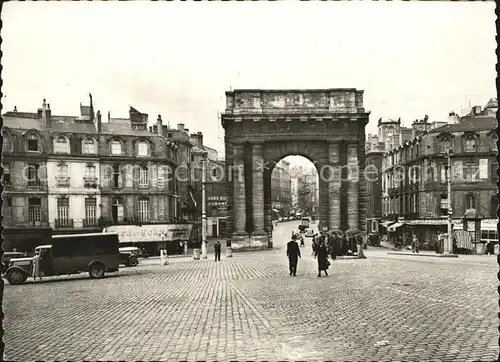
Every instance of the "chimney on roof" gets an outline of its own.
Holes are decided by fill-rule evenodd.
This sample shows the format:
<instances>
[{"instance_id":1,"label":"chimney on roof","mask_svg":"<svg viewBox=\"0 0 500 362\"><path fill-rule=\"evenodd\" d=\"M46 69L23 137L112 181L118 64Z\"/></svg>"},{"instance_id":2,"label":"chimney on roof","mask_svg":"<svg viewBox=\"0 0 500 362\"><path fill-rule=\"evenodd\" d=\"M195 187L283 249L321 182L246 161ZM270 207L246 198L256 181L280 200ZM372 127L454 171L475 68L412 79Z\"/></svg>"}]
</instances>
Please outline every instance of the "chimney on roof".
<instances>
[{"instance_id":1,"label":"chimney on roof","mask_svg":"<svg viewBox=\"0 0 500 362\"><path fill-rule=\"evenodd\" d=\"M43 123L46 123L47 119L46 118L46 99L43 99L42 108L42 119Z\"/></svg>"},{"instance_id":2,"label":"chimney on roof","mask_svg":"<svg viewBox=\"0 0 500 362\"><path fill-rule=\"evenodd\" d=\"M101 133L102 127L102 122L100 110L98 110L97 113L97 132L100 133Z\"/></svg>"},{"instance_id":3,"label":"chimney on roof","mask_svg":"<svg viewBox=\"0 0 500 362\"><path fill-rule=\"evenodd\" d=\"M197 137L199 146L197 146L201 149L204 149L203 140L203 133L201 132L197 132Z\"/></svg>"},{"instance_id":4,"label":"chimney on roof","mask_svg":"<svg viewBox=\"0 0 500 362\"><path fill-rule=\"evenodd\" d=\"M50 123L51 121L51 113L50 104L47 104L46 115L47 122Z\"/></svg>"},{"instance_id":5,"label":"chimney on roof","mask_svg":"<svg viewBox=\"0 0 500 362\"><path fill-rule=\"evenodd\" d=\"M481 112L481 106L474 106L473 109L473 115L479 115Z\"/></svg>"},{"instance_id":6,"label":"chimney on roof","mask_svg":"<svg viewBox=\"0 0 500 362\"><path fill-rule=\"evenodd\" d=\"M162 132L162 121L161 116L162 115L158 114L157 123L157 134L161 134Z\"/></svg>"},{"instance_id":7,"label":"chimney on roof","mask_svg":"<svg viewBox=\"0 0 500 362\"><path fill-rule=\"evenodd\" d=\"M13 112L17 112L17 108L15 105L14 108Z\"/></svg>"},{"instance_id":8,"label":"chimney on roof","mask_svg":"<svg viewBox=\"0 0 500 362\"><path fill-rule=\"evenodd\" d=\"M449 112L448 119L448 123L451 124L457 124L459 122L459 118L457 114L453 111L451 112Z\"/></svg>"},{"instance_id":9,"label":"chimney on roof","mask_svg":"<svg viewBox=\"0 0 500 362\"><path fill-rule=\"evenodd\" d=\"M94 122L94 112L92 98L92 96L89 92L90 104L90 121L93 122Z\"/></svg>"},{"instance_id":10,"label":"chimney on roof","mask_svg":"<svg viewBox=\"0 0 500 362\"><path fill-rule=\"evenodd\" d=\"M180 131L184 131L184 125L183 123L179 123L177 129Z\"/></svg>"},{"instance_id":11,"label":"chimney on roof","mask_svg":"<svg viewBox=\"0 0 500 362\"><path fill-rule=\"evenodd\" d=\"M110 120L110 111L108 111L108 123Z\"/></svg>"}]
</instances>

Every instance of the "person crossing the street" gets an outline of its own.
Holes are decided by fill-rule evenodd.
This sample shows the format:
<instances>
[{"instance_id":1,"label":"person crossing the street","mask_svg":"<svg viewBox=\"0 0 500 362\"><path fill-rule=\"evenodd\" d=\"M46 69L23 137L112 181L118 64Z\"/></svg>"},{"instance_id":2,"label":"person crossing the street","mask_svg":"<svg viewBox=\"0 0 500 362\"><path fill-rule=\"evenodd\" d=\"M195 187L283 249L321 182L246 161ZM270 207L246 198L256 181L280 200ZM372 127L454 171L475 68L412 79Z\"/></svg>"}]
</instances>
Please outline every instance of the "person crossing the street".
<instances>
[{"instance_id":1,"label":"person crossing the street","mask_svg":"<svg viewBox=\"0 0 500 362\"><path fill-rule=\"evenodd\" d=\"M413 235L412 243L411 248L412 246L412 253L419 253L419 248L420 244L419 240L416 235Z\"/></svg>"},{"instance_id":2,"label":"person crossing the street","mask_svg":"<svg viewBox=\"0 0 500 362\"><path fill-rule=\"evenodd\" d=\"M215 257L215 262L220 261L221 251L221 245L219 240L218 239L214 245Z\"/></svg>"},{"instance_id":3,"label":"person crossing the street","mask_svg":"<svg viewBox=\"0 0 500 362\"><path fill-rule=\"evenodd\" d=\"M296 276L297 269L298 259L301 258L300 248L296 241L297 236L293 234L292 239L292 240L288 242L287 247L287 256L289 260L289 268L290 276Z\"/></svg>"},{"instance_id":4,"label":"person crossing the street","mask_svg":"<svg viewBox=\"0 0 500 362\"><path fill-rule=\"evenodd\" d=\"M328 252L323 238L319 242L318 246L316 247L315 258L317 258L318 266L318 277L321 277L321 271L324 271L326 276L328 276L327 270L329 266L328 256Z\"/></svg>"}]
</instances>

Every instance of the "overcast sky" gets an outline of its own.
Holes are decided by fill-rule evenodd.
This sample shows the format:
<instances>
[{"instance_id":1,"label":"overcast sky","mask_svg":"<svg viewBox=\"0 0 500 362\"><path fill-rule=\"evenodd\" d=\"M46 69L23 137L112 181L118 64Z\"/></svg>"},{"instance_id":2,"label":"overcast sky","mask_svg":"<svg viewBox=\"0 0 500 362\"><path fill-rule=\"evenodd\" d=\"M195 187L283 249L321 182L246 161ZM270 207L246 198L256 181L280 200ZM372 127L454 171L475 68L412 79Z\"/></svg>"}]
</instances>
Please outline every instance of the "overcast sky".
<instances>
[{"instance_id":1,"label":"overcast sky","mask_svg":"<svg viewBox=\"0 0 500 362\"><path fill-rule=\"evenodd\" d=\"M449 2L326 2L300 3L291 2L261 2L189 2L112 2L7 2L2 9L3 110L36 111L46 97L54 114L75 115L79 112L79 102L88 103L88 92L92 93L96 108L104 115L110 110L112 117L127 117L129 104L148 114L151 122L159 115L173 127L182 122L192 131L203 131L205 144L222 150L223 130L217 118L217 111L225 110L224 92L231 88L322 88L353 87L365 90L364 107L372 112L367 132L376 132L376 123L379 117L401 118L406 125L428 113L432 120L445 120L450 109L459 112L470 104L484 105L495 93L495 3Z\"/></svg>"}]
</instances>

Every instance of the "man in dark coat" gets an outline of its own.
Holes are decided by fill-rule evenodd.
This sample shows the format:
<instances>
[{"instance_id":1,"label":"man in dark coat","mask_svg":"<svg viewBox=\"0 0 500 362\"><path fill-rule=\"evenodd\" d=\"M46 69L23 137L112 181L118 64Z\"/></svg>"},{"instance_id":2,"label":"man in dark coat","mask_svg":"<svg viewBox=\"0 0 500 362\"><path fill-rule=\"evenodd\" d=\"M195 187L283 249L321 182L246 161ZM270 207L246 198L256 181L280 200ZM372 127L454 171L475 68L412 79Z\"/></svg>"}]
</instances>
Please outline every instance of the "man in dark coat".
<instances>
[{"instance_id":1,"label":"man in dark coat","mask_svg":"<svg viewBox=\"0 0 500 362\"><path fill-rule=\"evenodd\" d=\"M220 261L221 251L221 245L219 240L217 240L214 246L215 256L215 262Z\"/></svg>"},{"instance_id":2,"label":"man in dark coat","mask_svg":"<svg viewBox=\"0 0 500 362\"><path fill-rule=\"evenodd\" d=\"M296 241L296 235L292 236L292 240L287 244L287 256L289 260L289 267L290 275L296 276L298 258L301 258L301 255L299 246Z\"/></svg>"}]
</instances>

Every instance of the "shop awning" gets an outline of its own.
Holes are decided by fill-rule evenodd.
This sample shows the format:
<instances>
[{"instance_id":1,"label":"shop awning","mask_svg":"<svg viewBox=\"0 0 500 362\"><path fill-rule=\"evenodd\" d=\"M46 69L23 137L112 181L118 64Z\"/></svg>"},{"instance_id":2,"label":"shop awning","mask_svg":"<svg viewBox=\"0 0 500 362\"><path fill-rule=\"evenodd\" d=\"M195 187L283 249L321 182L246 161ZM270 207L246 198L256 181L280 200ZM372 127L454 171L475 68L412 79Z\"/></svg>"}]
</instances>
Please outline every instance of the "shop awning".
<instances>
[{"instance_id":1,"label":"shop awning","mask_svg":"<svg viewBox=\"0 0 500 362\"><path fill-rule=\"evenodd\" d=\"M395 232L397 228L398 228L404 225L404 223L398 222L394 224L389 227L388 226L388 231L393 232Z\"/></svg>"},{"instance_id":2,"label":"shop awning","mask_svg":"<svg viewBox=\"0 0 500 362\"><path fill-rule=\"evenodd\" d=\"M380 225L382 225L382 226L387 228L388 226L394 223L394 221L384 221L386 222L381 222Z\"/></svg>"}]
</instances>

